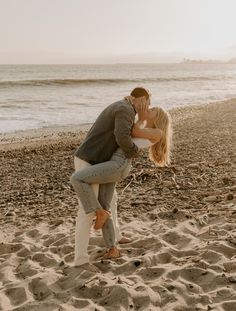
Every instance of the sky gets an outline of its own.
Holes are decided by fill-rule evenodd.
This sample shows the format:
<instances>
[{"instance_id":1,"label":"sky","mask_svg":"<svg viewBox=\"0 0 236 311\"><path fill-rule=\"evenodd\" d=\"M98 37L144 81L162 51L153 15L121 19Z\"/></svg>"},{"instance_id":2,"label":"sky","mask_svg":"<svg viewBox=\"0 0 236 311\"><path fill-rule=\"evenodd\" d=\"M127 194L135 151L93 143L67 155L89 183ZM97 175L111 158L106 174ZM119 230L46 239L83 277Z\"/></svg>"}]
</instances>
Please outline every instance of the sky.
<instances>
[{"instance_id":1,"label":"sky","mask_svg":"<svg viewBox=\"0 0 236 311\"><path fill-rule=\"evenodd\" d=\"M236 57L236 0L101 0L0 0L0 64L24 63L78 63L131 62L177 61L183 58L216 58L224 59Z\"/></svg>"}]
</instances>

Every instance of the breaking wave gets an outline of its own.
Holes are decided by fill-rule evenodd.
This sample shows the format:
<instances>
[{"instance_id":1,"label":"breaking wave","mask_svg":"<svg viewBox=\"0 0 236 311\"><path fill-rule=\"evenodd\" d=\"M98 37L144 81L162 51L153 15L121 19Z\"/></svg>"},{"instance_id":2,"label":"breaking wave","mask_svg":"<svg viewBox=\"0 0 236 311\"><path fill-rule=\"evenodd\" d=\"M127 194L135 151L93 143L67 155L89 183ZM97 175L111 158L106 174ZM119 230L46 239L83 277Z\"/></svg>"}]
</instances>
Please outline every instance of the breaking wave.
<instances>
[{"instance_id":1,"label":"breaking wave","mask_svg":"<svg viewBox=\"0 0 236 311\"><path fill-rule=\"evenodd\" d=\"M169 82L175 81L178 82L190 81L215 80L223 80L230 79L230 76L220 76L217 75L213 76L196 76L174 77L164 77L136 79L103 79L105 78L99 79L45 79L23 80L13 80L9 81L3 80L0 81L0 87L28 86L74 86L94 84L109 84L132 83L138 83Z\"/></svg>"}]
</instances>

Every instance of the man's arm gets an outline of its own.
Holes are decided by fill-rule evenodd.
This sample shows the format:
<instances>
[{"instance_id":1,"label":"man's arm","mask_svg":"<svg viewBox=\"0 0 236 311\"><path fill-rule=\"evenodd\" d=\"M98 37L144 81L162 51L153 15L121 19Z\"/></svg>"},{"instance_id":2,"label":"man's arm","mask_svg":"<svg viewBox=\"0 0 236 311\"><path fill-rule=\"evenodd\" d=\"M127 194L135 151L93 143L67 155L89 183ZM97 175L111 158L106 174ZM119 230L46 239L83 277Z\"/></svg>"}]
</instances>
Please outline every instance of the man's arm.
<instances>
[{"instance_id":1,"label":"man's arm","mask_svg":"<svg viewBox=\"0 0 236 311\"><path fill-rule=\"evenodd\" d=\"M134 116L130 115L129 111L123 107L121 107L115 114L115 120L114 133L116 140L116 141L119 146L124 152L128 159L129 158L134 157L138 157L138 148L134 143L132 140L131 133L134 122L133 117Z\"/></svg>"}]
</instances>

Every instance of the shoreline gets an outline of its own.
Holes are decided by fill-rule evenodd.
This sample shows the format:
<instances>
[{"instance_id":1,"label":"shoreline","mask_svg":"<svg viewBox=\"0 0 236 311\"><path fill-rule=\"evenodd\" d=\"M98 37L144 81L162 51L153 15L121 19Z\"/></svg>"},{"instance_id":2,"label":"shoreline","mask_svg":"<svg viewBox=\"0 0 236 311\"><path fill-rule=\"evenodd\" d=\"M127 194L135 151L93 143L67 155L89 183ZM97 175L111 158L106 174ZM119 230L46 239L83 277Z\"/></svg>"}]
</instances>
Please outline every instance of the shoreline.
<instances>
[{"instance_id":1,"label":"shoreline","mask_svg":"<svg viewBox=\"0 0 236 311\"><path fill-rule=\"evenodd\" d=\"M0 144L18 142L26 140L37 140L43 138L55 137L59 137L63 133L81 131L79 132L84 132L88 130L92 123L87 123L85 124L78 125L74 125L56 126L58 125L39 128L31 129L15 131L13 132L0 133Z\"/></svg>"},{"instance_id":2,"label":"shoreline","mask_svg":"<svg viewBox=\"0 0 236 311\"><path fill-rule=\"evenodd\" d=\"M62 126L58 125L45 127L41 128L22 130L17 130L13 132L0 133L0 149L2 145L13 144L17 144L23 142L37 141L43 139L57 139L67 134L74 134L78 133L84 135L89 129L93 123L83 123L85 124L76 125L70 124ZM236 100L236 98L229 98L231 99L214 101L207 103L193 105L189 105L171 108L168 112L170 113L172 117L177 118L183 118L183 114L186 115L191 114L198 111L198 110L210 105L215 105L229 103Z\"/></svg>"},{"instance_id":3,"label":"shoreline","mask_svg":"<svg viewBox=\"0 0 236 311\"><path fill-rule=\"evenodd\" d=\"M27 218L30 217L30 223L34 222L30 211L26 211L32 204L40 207L40 209L47 204L47 200L50 199L49 205L54 203L53 193L59 194L62 183L63 197L73 196L68 200L73 207L75 202L74 194L69 183L69 177L73 170L73 158L74 152L85 136L88 128L83 128L83 131L77 128L65 127L67 128L59 128L46 132L36 131L24 132L24 136L16 137L14 141L8 140L0 143L0 159L2 163L2 171L0 174L0 179L2 176L2 191L4 195L0 199L0 206L5 212L15 204L18 197L23 205ZM177 108L170 111L173 123L173 144L171 162L170 168L156 169L162 174L165 170L170 171L172 166L177 166L180 171L186 170L187 175L189 173L186 167L196 162L196 166L203 167L210 165L219 165L207 163L224 163L225 166L233 156L235 152L234 146L236 138L233 136L234 128L233 124L236 99L232 100L197 106L181 108ZM149 169L153 170L153 165L148 158L147 153L144 153L144 159L138 160L137 165L142 165L149 176ZM62 167L62 176L56 182L56 188L54 192L53 178L57 171L57 167ZM126 187L129 182L129 176L125 181L120 183L118 187ZM35 177L34 169L39 170L39 180ZM18 179L22 176L22 185L18 186ZM210 193L214 193L214 187L208 187ZM4 225L4 216L0 217L0 223ZM48 176L46 183L41 171ZM133 171L137 171L136 164L134 161ZM193 176L186 176L186 178L191 180ZM39 201L37 192L41 193ZM9 176L8 180L4 181L6 176ZM233 159L232 166L235 170ZM29 185L27 179L31 181ZM15 198L10 194L15 194ZM18 166L19 163L22 167ZM35 181L37 186L34 185Z\"/></svg>"},{"instance_id":4,"label":"shoreline","mask_svg":"<svg viewBox=\"0 0 236 311\"><path fill-rule=\"evenodd\" d=\"M83 129L76 127L55 128L46 132L38 131L25 131L22 136L17 136L12 143L11 138L5 141L1 141L0 146L0 159L2 162L2 171L0 174L0 179L2 176L2 190L5 195L0 198L0 207L7 211L7 206L15 206L11 202L13 198L11 192L19 196L22 188L23 193L23 200L29 196L33 198L36 205L40 205L44 206L48 198L53 195L53 179L51 180L57 170L57 166L63 168L63 172L64 180L61 176L56 183L60 182L56 187L61 188L60 183L64 185L63 193L68 196L69 192L73 197L73 192L69 183L69 177L73 170L73 158L74 152L85 136L87 130L90 125L86 125ZM201 166L212 165L207 163L224 163L225 166L232 158L234 171L235 170L233 158L235 151L234 145L236 140L233 122L236 102L236 98L232 100L196 106L190 106L183 108L175 108L170 111L173 123L173 144L170 168L161 169L157 167L157 171L164 172L170 170L172 166L178 166L180 171L189 165L196 162L196 166ZM147 173L149 169L153 170L153 165L149 160L146 152L143 159L139 159L137 166L142 163ZM40 183L37 179L34 173L34 165L39 170L40 177ZM41 193L43 201L37 199L37 193L31 193L30 188ZM44 171L48 176L46 184L43 181L44 177L40 172ZM34 184L28 185L27 178L39 185L35 188ZM22 174L23 185L19 187L17 183ZM126 186L129 181L129 176L125 181L119 184ZM136 162L134 161L133 171L136 171ZM74 198L69 200L74 205ZM4 222L2 217L0 217L0 223ZM9 176L8 180L4 181L6 176ZM28 202L24 208L27 210ZM22 168L17 165L22 165ZM33 220L29 213L32 222ZM192 178L191 176L185 178Z\"/></svg>"}]
</instances>

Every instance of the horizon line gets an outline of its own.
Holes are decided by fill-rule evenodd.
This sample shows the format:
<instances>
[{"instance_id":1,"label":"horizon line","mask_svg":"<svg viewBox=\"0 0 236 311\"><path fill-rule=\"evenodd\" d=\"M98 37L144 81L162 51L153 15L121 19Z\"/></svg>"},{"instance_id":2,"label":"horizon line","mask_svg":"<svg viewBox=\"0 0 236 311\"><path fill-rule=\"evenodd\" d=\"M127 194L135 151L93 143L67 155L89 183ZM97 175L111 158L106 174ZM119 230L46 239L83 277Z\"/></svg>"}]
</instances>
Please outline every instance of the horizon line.
<instances>
[{"instance_id":1,"label":"horizon line","mask_svg":"<svg viewBox=\"0 0 236 311\"><path fill-rule=\"evenodd\" d=\"M158 62L110 62L106 63L95 62L87 63L89 62L81 63L0 63L0 66L8 66L17 65L21 66L32 65L36 66L37 65L88 65L140 65L144 64L142 65L169 64L195 64L193 63L204 64L230 64L230 60L231 61L235 59L233 58L227 60L209 59L203 60L205 59L184 59L180 61L174 61L170 62L166 61Z\"/></svg>"}]
</instances>

